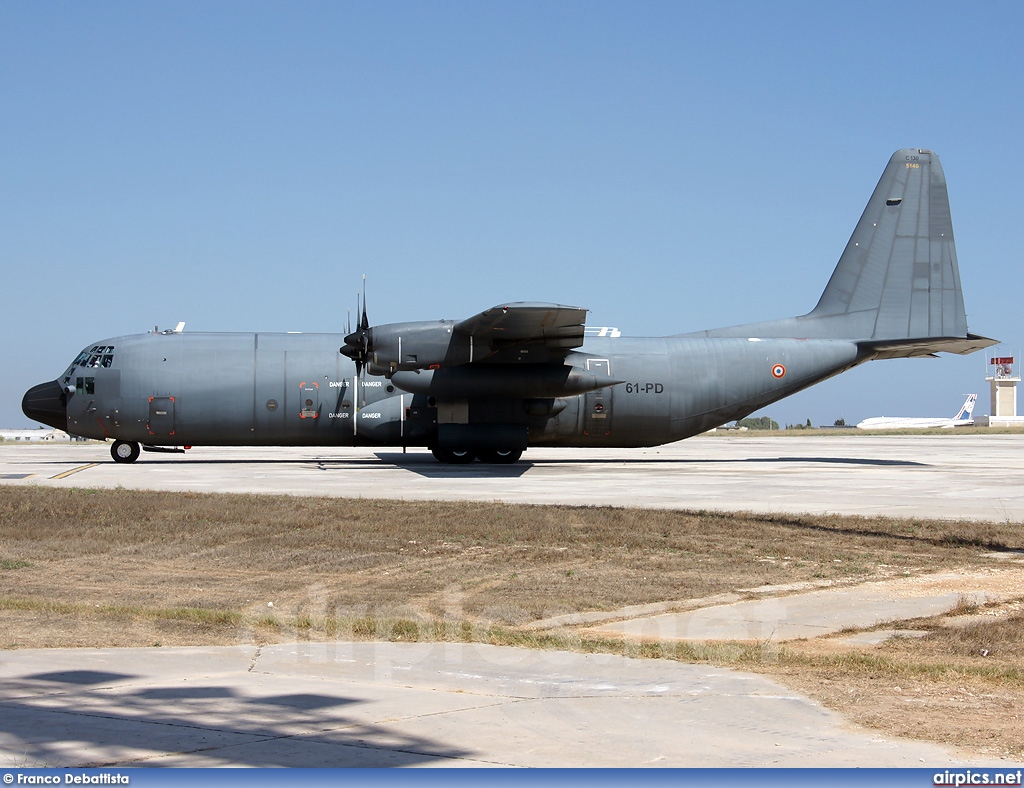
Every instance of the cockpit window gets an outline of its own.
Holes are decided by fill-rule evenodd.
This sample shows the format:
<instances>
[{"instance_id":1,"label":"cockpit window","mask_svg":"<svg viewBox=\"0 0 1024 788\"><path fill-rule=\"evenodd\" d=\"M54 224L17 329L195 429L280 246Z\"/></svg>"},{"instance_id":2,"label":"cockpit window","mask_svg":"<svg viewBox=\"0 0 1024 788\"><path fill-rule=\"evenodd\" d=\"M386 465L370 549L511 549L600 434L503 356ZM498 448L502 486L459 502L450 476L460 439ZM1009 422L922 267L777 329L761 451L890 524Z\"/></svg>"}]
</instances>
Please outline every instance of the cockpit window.
<instances>
[{"instance_id":1,"label":"cockpit window","mask_svg":"<svg viewBox=\"0 0 1024 788\"><path fill-rule=\"evenodd\" d=\"M76 393L78 394L95 395L95 377L76 377Z\"/></svg>"},{"instance_id":2,"label":"cockpit window","mask_svg":"<svg viewBox=\"0 0 1024 788\"><path fill-rule=\"evenodd\" d=\"M94 346L88 351L80 354L79 359L81 360L79 365L88 368L108 368L112 365L114 346Z\"/></svg>"},{"instance_id":3,"label":"cockpit window","mask_svg":"<svg viewBox=\"0 0 1024 788\"><path fill-rule=\"evenodd\" d=\"M76 368L90 369L103 368L108 368L112 366L114 355L115 346L108 346L96 345L80 353L65 373L62 380L66 388L69 384Z\"/></svg>"}]
</instances>

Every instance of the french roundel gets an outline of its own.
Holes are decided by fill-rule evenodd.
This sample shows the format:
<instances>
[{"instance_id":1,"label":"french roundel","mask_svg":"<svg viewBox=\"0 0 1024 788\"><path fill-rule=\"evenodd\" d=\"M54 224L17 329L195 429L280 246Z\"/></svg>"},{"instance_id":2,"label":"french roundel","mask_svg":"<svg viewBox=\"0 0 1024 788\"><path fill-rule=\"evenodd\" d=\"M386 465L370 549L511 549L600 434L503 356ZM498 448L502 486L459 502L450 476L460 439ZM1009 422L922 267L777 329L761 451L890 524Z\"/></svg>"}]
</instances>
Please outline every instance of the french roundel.
<instances>
[{"instance_id":1,"label":"french roundel","mask_svg":"<svg viewBox=\"0 0 1024 788\"><path fill-rule=\"evenodd\" d=\"M780 379L785 376L786 372L786 367L781 364L775 364L772 369L772 374L776 379Z\"/></svg>"}]
</instances>

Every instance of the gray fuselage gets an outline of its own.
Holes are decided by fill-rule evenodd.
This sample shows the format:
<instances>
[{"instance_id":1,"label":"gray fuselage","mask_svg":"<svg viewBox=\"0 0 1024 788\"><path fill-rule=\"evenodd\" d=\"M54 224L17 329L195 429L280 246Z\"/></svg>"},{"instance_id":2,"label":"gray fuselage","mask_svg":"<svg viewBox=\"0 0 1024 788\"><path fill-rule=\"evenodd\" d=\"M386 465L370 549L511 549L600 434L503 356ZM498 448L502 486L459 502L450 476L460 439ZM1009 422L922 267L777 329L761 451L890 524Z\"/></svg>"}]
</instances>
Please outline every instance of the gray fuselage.
<instances>
[{"instance_id":1,"label":"gray fuselage","mask_svg":"<svg viewBox=\"0 0 1024 788\"><path fill-rule=\"evenodd\" d=\"M238 445L327 445L435 446L440 425L473 425L473 430L525 430L528 445L631 447L657 445L685 438L738 418L863 361L854 341L740 338L588 338L582 347L566 356L565 366L622 381L573 395L544 384L507 387L505 392L462 384L462 398L403 390L385 376L357 375L355 364L339 352L342 334L149 333L103 340L85 349L60 382L67 394L67 431L85 437L131 441L156 446ZM467 364L481 381L510 368L506 365ZM514 370L520 379L529 380L531 367Z\"/></svg>"}]
</instances>

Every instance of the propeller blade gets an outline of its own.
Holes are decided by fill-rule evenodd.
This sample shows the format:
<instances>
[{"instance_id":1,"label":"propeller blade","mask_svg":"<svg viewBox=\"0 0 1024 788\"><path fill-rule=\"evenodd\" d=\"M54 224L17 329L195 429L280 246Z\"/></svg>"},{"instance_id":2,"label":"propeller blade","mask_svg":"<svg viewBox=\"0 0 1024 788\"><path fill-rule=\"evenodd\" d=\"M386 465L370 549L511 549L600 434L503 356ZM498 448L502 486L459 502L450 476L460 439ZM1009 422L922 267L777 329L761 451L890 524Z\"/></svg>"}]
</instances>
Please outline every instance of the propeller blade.
<instances>
[{"instance_id":1,"label":"propeller blade","mask_svg":"<svg viewBox=\"0 0 1024 788\"><path fill-rule=\"evenodd\" d=\"M362 390L363 405L365 405L365 390L362 384L367 365L372 349L372 330L369 323L366 305L366 278L365 273L362 278L362 292L357 291L357 314L360 314L358 326L354 332L350 330L349 321L346 326L347 334L344 339L345 345L339 350L342 354L352 359L355 363L358 388Z\"/></svg>"},{"instance_id":2,"label":"propeller blade","mask_svg":"<svg viewBox=\"0 0 1024 788\"><path fill-rule=\"evenodd\" d=\"M370 326L368 321L366 300L366 275L364 274L362 278L362 314L360 327L364 330L368 330Z\"/></svg>"}]
</instances>

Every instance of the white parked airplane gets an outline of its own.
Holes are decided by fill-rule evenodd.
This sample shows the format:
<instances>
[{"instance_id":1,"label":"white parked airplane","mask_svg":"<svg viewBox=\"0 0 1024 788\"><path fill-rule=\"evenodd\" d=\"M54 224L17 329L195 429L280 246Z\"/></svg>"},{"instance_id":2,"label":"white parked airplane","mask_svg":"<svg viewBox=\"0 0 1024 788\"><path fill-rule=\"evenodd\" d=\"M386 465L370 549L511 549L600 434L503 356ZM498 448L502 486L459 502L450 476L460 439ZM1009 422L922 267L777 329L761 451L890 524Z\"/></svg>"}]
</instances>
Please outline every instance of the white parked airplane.
<instances>
[{"instance_id":1,"label":"white parked airplane","mask_svg":"<svg viewBox=\"0 0 1024 788\"><path fill-rule=\"evenodd\" d=\"M977 398L977 394L970 394L956 415L951 418L907 417L872 417L860 422L856 426L861 429L908 429L929 428L951 428L959 426L969 426L974 424L972 414Z\"/></svg>"}]
</instances>

